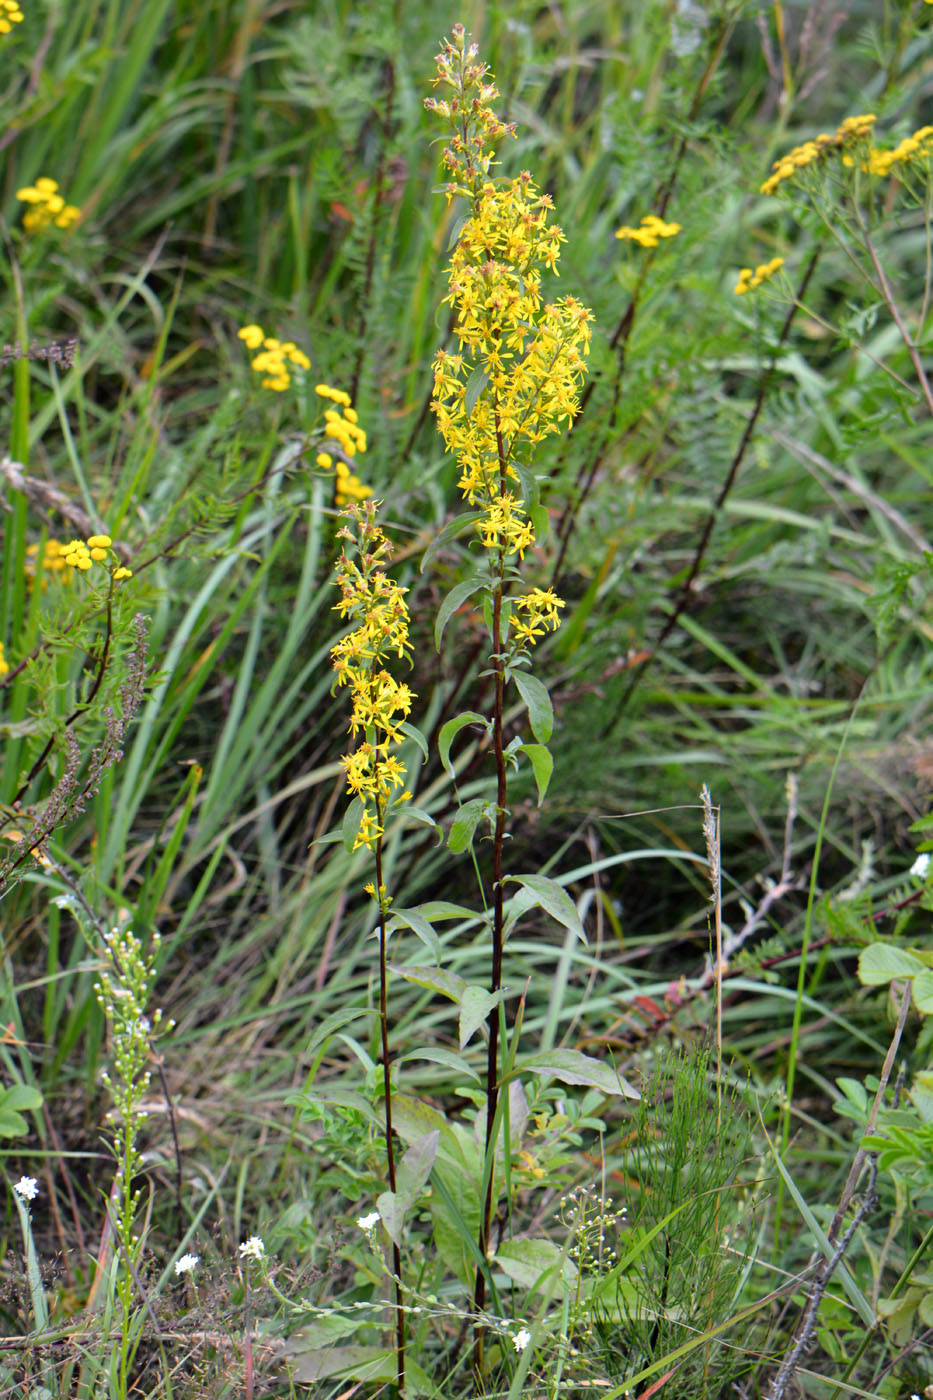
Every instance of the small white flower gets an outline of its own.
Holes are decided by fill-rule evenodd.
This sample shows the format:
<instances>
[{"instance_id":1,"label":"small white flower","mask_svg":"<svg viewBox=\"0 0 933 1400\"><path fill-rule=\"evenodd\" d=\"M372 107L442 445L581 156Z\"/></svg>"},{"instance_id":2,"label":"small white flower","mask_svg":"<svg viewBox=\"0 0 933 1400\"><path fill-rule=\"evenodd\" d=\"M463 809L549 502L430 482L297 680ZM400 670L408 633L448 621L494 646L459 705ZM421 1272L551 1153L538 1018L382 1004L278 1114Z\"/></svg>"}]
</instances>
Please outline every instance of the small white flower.
<instances>
[{"instance_id":1,"label":"small white flower","mask_svg":"<svg viewBox=\"0 0 933 1400\"><path fill-rule=\"evenodd\" d=\"M174 1271L176 1275L182 1275L188 1273L192 1273L199 1260L199 1255L188 1253L179 1258L174 1265Z\"/></svg>"},{"instance_id":2,"label":"small white flower","mask_svg":"<svg viewBox=\"0 0 933 1400\"><path fill-rule=\"evenodd\" d=\"M367 1236L371 1234L380 1220L380 1216L378 1210L367 1215L359 1217L357 1221L358 1226Z\"/></svg>"},{"instance_id":3,"label":"small white flower","mask_svg":"<svg viewBox=\"0 0 933 1400\"><path fill-rule=\"evenodd\" d=\"M23 1175L20 1179L13 1187L14 1191L22 1198L26 1200L34 1200L38 1194L38 1188L37 1179Z\"/></svg>"},{"instance_id":4,"label":"small white flower","mask_svg":"<svg viewBox=\"0 0 933 1400\"><path fill-rule=\"evenodd\" d=\"M246 1241L239 1245L239 1253L241 1258L248 1259L261 1260L264 1255L265 1251L264 1243L261 1237L253 1235Z\"/></svg>"},{"instance_id":5,"label":"small white flower","mask_svg":"<svg viewBox=\"0 0 933 1400\"><path fill-rule=\"evenodd\" d=\"M531 1339L531 1333L525 1328L521 1328L512 1338L513 1346L518 1354L524 1351Z\"/></svg>"},{"instance_id":6,"label":"small white flower","mask_svg":"<svg viewBox=\"0 0 933 1400\"><path fill-rule=\"evenodd\" d=\"M910 874L915 876L921 879L925 879L930 867L931 857L930 853L924 853L917 856L910 868Z\"/></svg>"}]
</instances>

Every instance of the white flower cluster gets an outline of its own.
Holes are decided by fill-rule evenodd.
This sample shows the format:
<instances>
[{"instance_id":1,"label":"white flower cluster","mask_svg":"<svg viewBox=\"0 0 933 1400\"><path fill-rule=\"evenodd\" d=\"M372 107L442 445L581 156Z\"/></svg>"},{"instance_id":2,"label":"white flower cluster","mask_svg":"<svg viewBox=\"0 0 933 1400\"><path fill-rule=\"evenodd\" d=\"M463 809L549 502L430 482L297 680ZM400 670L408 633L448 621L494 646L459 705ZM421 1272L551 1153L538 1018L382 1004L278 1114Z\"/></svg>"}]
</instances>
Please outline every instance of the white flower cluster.
<instances>
[{"instance_id":1,"label":"white flower cluster","mask_svg":"<svg viewBox=\"0 0 933 1400\"><path fill-rule=\"evenodd\" d=\"M262 1238L255 1235L252 1235L244 1242L239 1245L239 1254L242 1259L251 1259L257 1262L261 1261L265 1253L265 1247Z\"/></svg>"},{"instance_id":2,"label":"white flower cluster","mask_svg":"<svg viewBox=\"0 0 933 1400\"><path fill-rule=\"evenodd\" d=\"M29 1201L34 1200L38 1194L38 1184L36 1178L29 1177L24 1175L20 1179L14 1186L13 1189L22 1199Z\"/></svg>"}]
</instances>

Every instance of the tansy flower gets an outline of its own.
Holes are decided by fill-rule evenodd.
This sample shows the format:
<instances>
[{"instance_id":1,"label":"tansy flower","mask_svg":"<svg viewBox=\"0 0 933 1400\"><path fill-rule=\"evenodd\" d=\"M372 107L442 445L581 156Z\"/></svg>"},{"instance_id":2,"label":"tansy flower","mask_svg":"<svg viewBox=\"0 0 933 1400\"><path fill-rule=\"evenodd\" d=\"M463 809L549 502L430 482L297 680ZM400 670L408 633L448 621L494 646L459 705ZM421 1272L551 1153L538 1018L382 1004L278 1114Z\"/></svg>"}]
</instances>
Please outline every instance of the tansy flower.
<instances>
[{"instance_id":1,"label":"tansy flower","mask_svg":"<svg viewBox=\"0 0 933 1400\"><path fill-rule=\"evenodd\" d=\"M0 641L0 678L8 674L11 668L5 658L3 645Z\"/></svg>"},{"instance_id":2,"label":"tansy flower","mask_svg":"<svg viewBox=\"0 0 933 1400\"><path fill-rule=\"evenodd\" d=\"M866 140L870 140L876 116L869 113L847 118L840 124L835 133L821 133L817 137L798 146L772 164L773 174L761 185L760 190L762 194L775 194L782 183L794 179L800 171L817 162L821 162Z\"/></svg>"},{"instance_id":3,"label":"tansy flower","mask_svg":"<svg viewBox=\"0 0 933 1400\"><path fill-rule=\"evenodd\" d=\"M658 246L660 239L673 237L682 230L682 225L672 222L667 222L655 215L649 215L642 218L640 228L634 228L627 226L623 226L615 232L616 239L625 239L638 242L641 246L652 248Z\"/></svg>"},{"instance_id":4,"label":"tansy flower","mask_svg":"<svg viewBox=\"0 0 933 1400\"><path fill-rule=\"evenodd\" d=\"M734 289L735 294L741 295L755 289L775 274L784 264L784 259L780 257L775 257L768 262L757 266L754 271L750 268L741 268L739 277Z\"/></svg>"},{"instance_id":5,"label":"tansy flower","mask_svg":"<svg viewBox=\"0 0 933 1400\"><path fill-rule=\"evenodd\" d=\"M261 326L252 323L242 328L236 333L249 350L262 350L250 363L253 370L266 376L261 381L262 387L281 392L287 389L292 381L288 366L293 365L303 371L310 368L310 359L291 341L281 342L276 337L266 337Z\"/></svg>"},{"instance_id":6,"label":"tansy flower","mask_svg":"<svg viewBox=\"0 0 933 1400\"><path fill-rule=\"evenodd\" d=\"M0 0L0 34L7 34L11 32L12 24L21 23L24 17L17 0Z\"/></svg>"},{"instance_id":7,"label":"tansy flower","mask_svg":"<svg viewBox=\"0 0 933 1400\"><path fill-rule=\"evenodd\" d=\"M17 199L32 206L24 216L23 223L26 230L31 233L38 232L45 228L51 223L63 229L68 228L80 215L80 209L73 205L67 204L59 192L59 187L57 182L47 177L41 177L31 186L23 187L15 193Z\"/></svg>"}]
</instances>

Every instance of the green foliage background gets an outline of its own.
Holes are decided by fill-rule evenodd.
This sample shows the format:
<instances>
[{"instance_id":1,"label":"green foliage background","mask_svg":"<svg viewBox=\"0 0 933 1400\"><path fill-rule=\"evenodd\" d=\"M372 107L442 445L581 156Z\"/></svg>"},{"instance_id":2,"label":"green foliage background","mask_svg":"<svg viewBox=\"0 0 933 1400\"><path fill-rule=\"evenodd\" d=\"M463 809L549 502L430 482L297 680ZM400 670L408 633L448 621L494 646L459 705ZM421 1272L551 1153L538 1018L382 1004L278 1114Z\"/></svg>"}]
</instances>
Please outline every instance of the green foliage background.
<instances>
[{"instance_id":1,"label":"green foliage background","mask_svg":"<svg viewBox=\"0 0 933 1400\"><path fill-rule=\"evenodd\" d=\"M439 34L459 18L481 43L519 137L503 150L504 171L528 168L552 194L566 238L559 282L596 311L593 394L569 439L544 444L537 466L552 527L527 572L568 599L563 628L540 652L557 713L552 792L539 810L530 772L513 811L514 864L560 877L585 919L590 944L576 946L545 918L525 923L508 946L510 985L528 987L524 1030L536 1044L598 1050L631 1074L649 1074L662 1043L701 1044L711 1024L709 890L697 792L706 782L722 815L723 919L737 933L784 870L790 887L747 938L725 989L725 1059L760 1091L770 1127L790 1113L789 1169L819 1208L837 1199L854 1140L834 1114L837 1077L876 1074L890 1034L884 997L857 983L855 956L881 932L924 942L930 924L909 871L933 778L929 555L933 526L928 414L890 314L812 216L756 193L778 153L857 112L874 111L889 142L932 118L933 8L888 0L836 4L470 3L458 14L406 3L266 3L262 0L22 0L26 19L0 41L5 113L1 172L5 342L78 339L75 367L7 365L0 393L3 450L98 517L131 550L140 606L150 620L151 687L120 764L55 845L55 858L105 922L128 909L139 937L161 931L159 1001L176 1026L161 1046L191 1181L178 1237L200 1211L219 1259L259 1225L296 1280L341 1254L333 1216L351 1216L368 1161L365 1123L301 1118L284 1101L315 1072L336 1086L375 1069L375 1026L335 1037L320 1062L314 1033L336 1008L372 1005L374 970L365 855L318 842L341 821L345 704L330 694L335 520L327 487L300 455L299 431L319 380L349 389L370 438L364 476L384 506L411 608L420 725L430 736L483 685L482 626L466 607L452 620L442 655L432 643L438 605L466 568L463 543L447 542L420 573L423 551L457 510L455 475L428 413L431 356L448 334L439 306L453 215L437 195L436 129L423 109ZM7 1163L12 1174L74 1152L75 1213L48 1248L64 1248L99 1189L102 1023L84 943L53 874L39 868L3 898L0 995L5 1083L38 1087L48 1107ZM720 510L684 611L659 647L778 340L787 298L733 294L738 268L783 255L788 288L798 284L818 242L824 249L772 378L752 444ZM442 1059L418 1056L451 1038L451 1009L423 988L396 982L393 1016L407 1090L444 1101L453 1089ZM928 353L930 208L893 209L878 244L904 315ZM398 907L469 891L472 874L412 824L391 833L386 874ZM311 357L305 403L259 390L235 332L251 320ZM895 1245L863 1238L851 1268L875 1299L923 1236L926 1187L886 1204L907 1223ZM25 545L61 522L21 503L1 517L4 592L0 639L18 664L15 594ZM23 237L17 188L51 175L85 216L67 236ZM813 1242L786 1198L763 1238L769 1268L805 1268ZM25 691L0 690L1 802L18 790ZM669 186L667 213L684 227L651 261L612 234L655 209ZM435 745L428 760L409 752L416 802L444 824L454 811ZM444 965L475 981L484 971L468 927L442 929ZM466 746L457 761L461 798L493 791L482 753ZM33 683L66 697L82 672L78 656ZM621 371L611 339L636 287L639 305ZM841 1372L849 1315L812 1365ZM606 1171L627 1172L619 1123L603 1137ZM882 1349L858 1383L896 1395ZM582 1151L552 1169L564 1186L596 1170ZM787 1322L776 1311L753 1345L778 1352ZM906 1361L905 1388L930 1381L925 1345ZM172 1145L156 1121L152 1159L169 1173ZM785 851L788 776L794 776L796 819ZM403 933L393 954L402 963L425 953ZM930 1036L921 1031L910 1068L923 1070ZM797 1098L780 1102L791 1063ZM339 1287L361 1288L346 1264Z\"/></svg>"}]
</instances>

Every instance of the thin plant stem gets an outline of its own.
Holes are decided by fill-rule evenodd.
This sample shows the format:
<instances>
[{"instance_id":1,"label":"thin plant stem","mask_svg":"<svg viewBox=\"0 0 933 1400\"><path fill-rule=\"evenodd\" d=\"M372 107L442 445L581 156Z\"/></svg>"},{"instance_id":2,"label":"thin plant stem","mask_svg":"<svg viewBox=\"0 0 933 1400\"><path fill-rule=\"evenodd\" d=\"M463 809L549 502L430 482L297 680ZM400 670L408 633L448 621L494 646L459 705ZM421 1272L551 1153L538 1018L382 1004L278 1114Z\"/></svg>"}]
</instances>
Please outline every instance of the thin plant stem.
<instances>
[{"instance_id":1,"label":"thin plant stem","mask_svg":"<svg viewBox=\"0 0 933 1400\"><path fill-rule=\"evenodd\" d=\"M384 807L382 800L377 797L376 806L379 831L374 848L376 875L376 893L379 915L380 1026L383 1068L384 1112L387 1175L390 1189L394 1195L397 1185L391 1101L391 1072L389 1051L386 901L384 897L382 834ZM400 1400L405 1391L405 1319L401 1278L401 1253L399 1244L393 1239L392 1251L396 1309L396 1329L397 1392ZM378 775L378 749L377 745L375 767Z\"/></svg>"},{"instance_id":2,"label":"thin plant stem","mask_svg":"<svg viewBox=\"0 0 933 1400\"><path fill-rule=\"evenodd\" d=\"M493 907L490 991L493 996L500 991L502 978L504 909L503 864L507 795L507 773L503 730L505 685L504 660L502 653L502 618L504 550L499 549L493 597L492 640L495 683L493 722L493 742L497 782L497 805L493 844ZM497 1001L489 1011L486 1081L486 1117L485 1152L488 1181L482 1206L478 1243L481 1259L476 1268L473 1305L476 1316L474 1339L474 1370L482 1372L483 1336L480 1316L485 1305L486 1288L485 1263L487 1258L494 1192L495 1164L494 1159L498 1088L499 1009ZM505 490L507 463L498 410L496 404L496 434L501 490Z\"/></svg>"}]
</instances>

